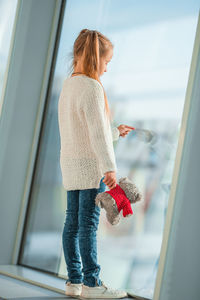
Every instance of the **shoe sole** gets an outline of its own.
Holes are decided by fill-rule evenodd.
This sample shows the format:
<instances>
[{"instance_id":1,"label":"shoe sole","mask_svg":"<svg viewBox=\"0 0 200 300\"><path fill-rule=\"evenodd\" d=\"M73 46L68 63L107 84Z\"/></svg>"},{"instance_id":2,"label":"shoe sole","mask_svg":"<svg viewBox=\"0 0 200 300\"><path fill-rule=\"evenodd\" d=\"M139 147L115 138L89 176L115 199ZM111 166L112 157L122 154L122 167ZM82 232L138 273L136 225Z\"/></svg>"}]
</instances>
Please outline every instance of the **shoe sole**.
<instances>
[{"instance_id":1,"label":"shoe sole","mask_svg":"<svg viewBox=\"0 0 200 300\"><path fill-rule=\"evenodd\" d=\"M114 298L117 299L129 299L131 298L139 300L152 300L152 299L139 296L136 295L132 293L127 292L127 296L120 298ZM113 298L88 298L80 296L70 295L70 297L77 299L83 300L86 299L91 299L95 300L96 299L115 299Z\"/></svg>"},{"instance_id":2,"label":"shoe sole","mask_svg":"<svg viewBox=\"0 0 200 300\"><path fill-rule=\"evenodd\" d=\"M139 300L152 300L152 299L139 296L135 295L132 293L131 294L128 292L127 291L127 296L122 298L118 298L119 299L129 299L131 298ZM73 296L75 295L71 296L70 297L82 300L87 299L94 299L92 300L99 299L104 299L102 298L87 298L80 296ZM106 299L114 299L114 298L103 298ZM116 297L115 300L116 299L117 299Z\"/></svg>"},{"instance_id":3,"label":"shoe sole","mask_svg":"<svg viewBox=\"0 0 200 300\"><path fill-rule=\"evenodd\" d=\"M127 297L115 298L117 297L113 298L108 298L104 296L105 297L99 298L101 297L93 298L95 297L89 298L78 296L70 296L70 297L83 300L88 299L94 299L92 300L99 299L123 299L121 298L126 299L128 299L129 297L126 296ZM132 298L134 297L130 297L131 298Z\"/></svg>"},{"instance_id":4,"label":"shoe sole","mask_svg":"<svg viewBox=\"0 0 200 300\"><path fill-rule=\"evenodd\" d=\"M131 295L127 293L127 296L125 296L118 298L114 297L116 298L109 298L105 296L101 298L99 297L98 297L94 298L96 297L88 298L80 296L73 296L75 295L71 296L70 297L82 300L89 299L94 299L92 300L99 299L125 299L134 298L134 299L136 298ZM143 299L145 299L144 297Z\"/></svg>"}]
</instances>

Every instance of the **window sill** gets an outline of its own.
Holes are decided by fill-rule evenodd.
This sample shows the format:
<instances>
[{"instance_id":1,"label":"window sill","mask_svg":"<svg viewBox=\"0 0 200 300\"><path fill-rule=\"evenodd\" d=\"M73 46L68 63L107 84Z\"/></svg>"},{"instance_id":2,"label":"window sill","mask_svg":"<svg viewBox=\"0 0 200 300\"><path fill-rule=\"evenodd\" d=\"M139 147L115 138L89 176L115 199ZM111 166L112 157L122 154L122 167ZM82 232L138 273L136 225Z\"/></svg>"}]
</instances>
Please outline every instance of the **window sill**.
<instances>
[{"instance_id":1,"label":"window sill","mask_svg":"<svg viewBox=\"0 0 200 300\"><path fill-rule=\"evenodd\" d=\"M0 265L0 274L8 276L17 279L21 280L40 287L45 288L58 293L65 294L65 283L66 279L61 278L57 276L42 272L42 271L35 270L30 268L31 267L27 267L16 265Z\"/></svg>"}]
</instances>

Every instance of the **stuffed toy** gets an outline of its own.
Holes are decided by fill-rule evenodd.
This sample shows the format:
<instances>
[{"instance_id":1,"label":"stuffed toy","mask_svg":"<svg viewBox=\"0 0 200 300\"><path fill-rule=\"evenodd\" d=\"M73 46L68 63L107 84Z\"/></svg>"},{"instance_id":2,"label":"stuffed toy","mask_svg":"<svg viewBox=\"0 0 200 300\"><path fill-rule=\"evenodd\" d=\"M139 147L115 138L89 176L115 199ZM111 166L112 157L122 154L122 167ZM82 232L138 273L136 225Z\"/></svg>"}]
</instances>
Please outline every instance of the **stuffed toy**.
<instances>
[{"instance_id":1,"label":"stuffed toy","mask_svg":"<svg viewBox=\"0 0 200 300\"><path fill-rule=\"evenodd\" d=\"M116 187L108 191L102 192L103 193L98 193L95 199L95 204L100 207L105 209L106 211L106 215L107 219L111 225L117 225L120 221L120 212L122 209L123 213L123 217L128 217L132 215L133 215L131 204L141 200L142 196L135 184L127 177L121 177L119 180L119 184L116 184Z\"/></svg>"}]
</instances>

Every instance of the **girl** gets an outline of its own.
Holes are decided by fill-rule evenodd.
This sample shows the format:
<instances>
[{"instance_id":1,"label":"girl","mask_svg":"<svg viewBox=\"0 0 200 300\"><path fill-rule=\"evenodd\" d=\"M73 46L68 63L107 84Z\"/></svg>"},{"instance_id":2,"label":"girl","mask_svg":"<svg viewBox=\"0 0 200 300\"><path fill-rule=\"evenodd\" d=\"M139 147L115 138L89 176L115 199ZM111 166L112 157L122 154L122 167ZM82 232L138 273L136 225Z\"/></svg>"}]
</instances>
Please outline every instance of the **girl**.
<instances>
[{"instance_id":1,"label":"girl","mask_svg":"<svg viewBox=\"0 0 200 300\"><path fill-rule=\"evenodd\" d=\"M97 194L106 190L106 184L110 190L116 186L116 173L117 169L113 145L113 140L118 140L119 136L125 137L134 127L123 124L117 127L111 128L111 116L106 95L99 77L103 75L107 70L107 65L113 55L113 45L109 39L99 32L95 30L82 29L74 43L73 50L73 70L71 76L65 79L62 88L58 104L58 116L61 145L60 154L60 162L63 185L67 192L67 202L66 217L62 236L63 248L68 274L68 278L66 281L66 295L73 296L79 296L87 298L120 298L128 296L126 292L112 289L106 286L103 281L99 278L100 266L97 262L97 249L96 232L98 228L100 212L100 207L95 205L95 199ZM83 267L81 269L81 259Z\"/></svg>"}]
</instances>

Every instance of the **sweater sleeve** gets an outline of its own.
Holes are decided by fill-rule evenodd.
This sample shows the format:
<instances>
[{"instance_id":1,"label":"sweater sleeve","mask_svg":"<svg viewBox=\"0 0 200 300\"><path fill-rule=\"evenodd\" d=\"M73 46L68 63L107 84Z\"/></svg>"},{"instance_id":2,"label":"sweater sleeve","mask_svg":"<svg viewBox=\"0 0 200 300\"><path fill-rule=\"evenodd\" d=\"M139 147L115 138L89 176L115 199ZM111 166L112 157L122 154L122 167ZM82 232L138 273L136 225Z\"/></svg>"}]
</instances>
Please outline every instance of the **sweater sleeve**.
<instances>
[{"instance_id":1,"label":"sweater sleeve","mask_svg":"<svg viewBox=\"0 0 200 300\"><path fill-rule=\"evenodd\" d=\"M104 110L105 105L104 98L103 88L101 87L99 83L92 82L91 86L89 88L84 95L82 109L84 113L86 121L88 127L89 137L94 151L99 161L99 163L103 173L104 174L109 171L117 171L116 161L115 156L113 145L111 128L107 125L107 121Z\"/></svg>"},{"instance_id":2,"label":"sweater sleeve","mask_svg":"<svg viewBox=\"0 0 200 300\"><path fill-rule=\"evenodd\" d=\"M112 135L113 141L117 141L119 138L119 133L120 135L118 128L117 127L113 127L111 128L112 132Z\"/></svg>"}]
</instances>

